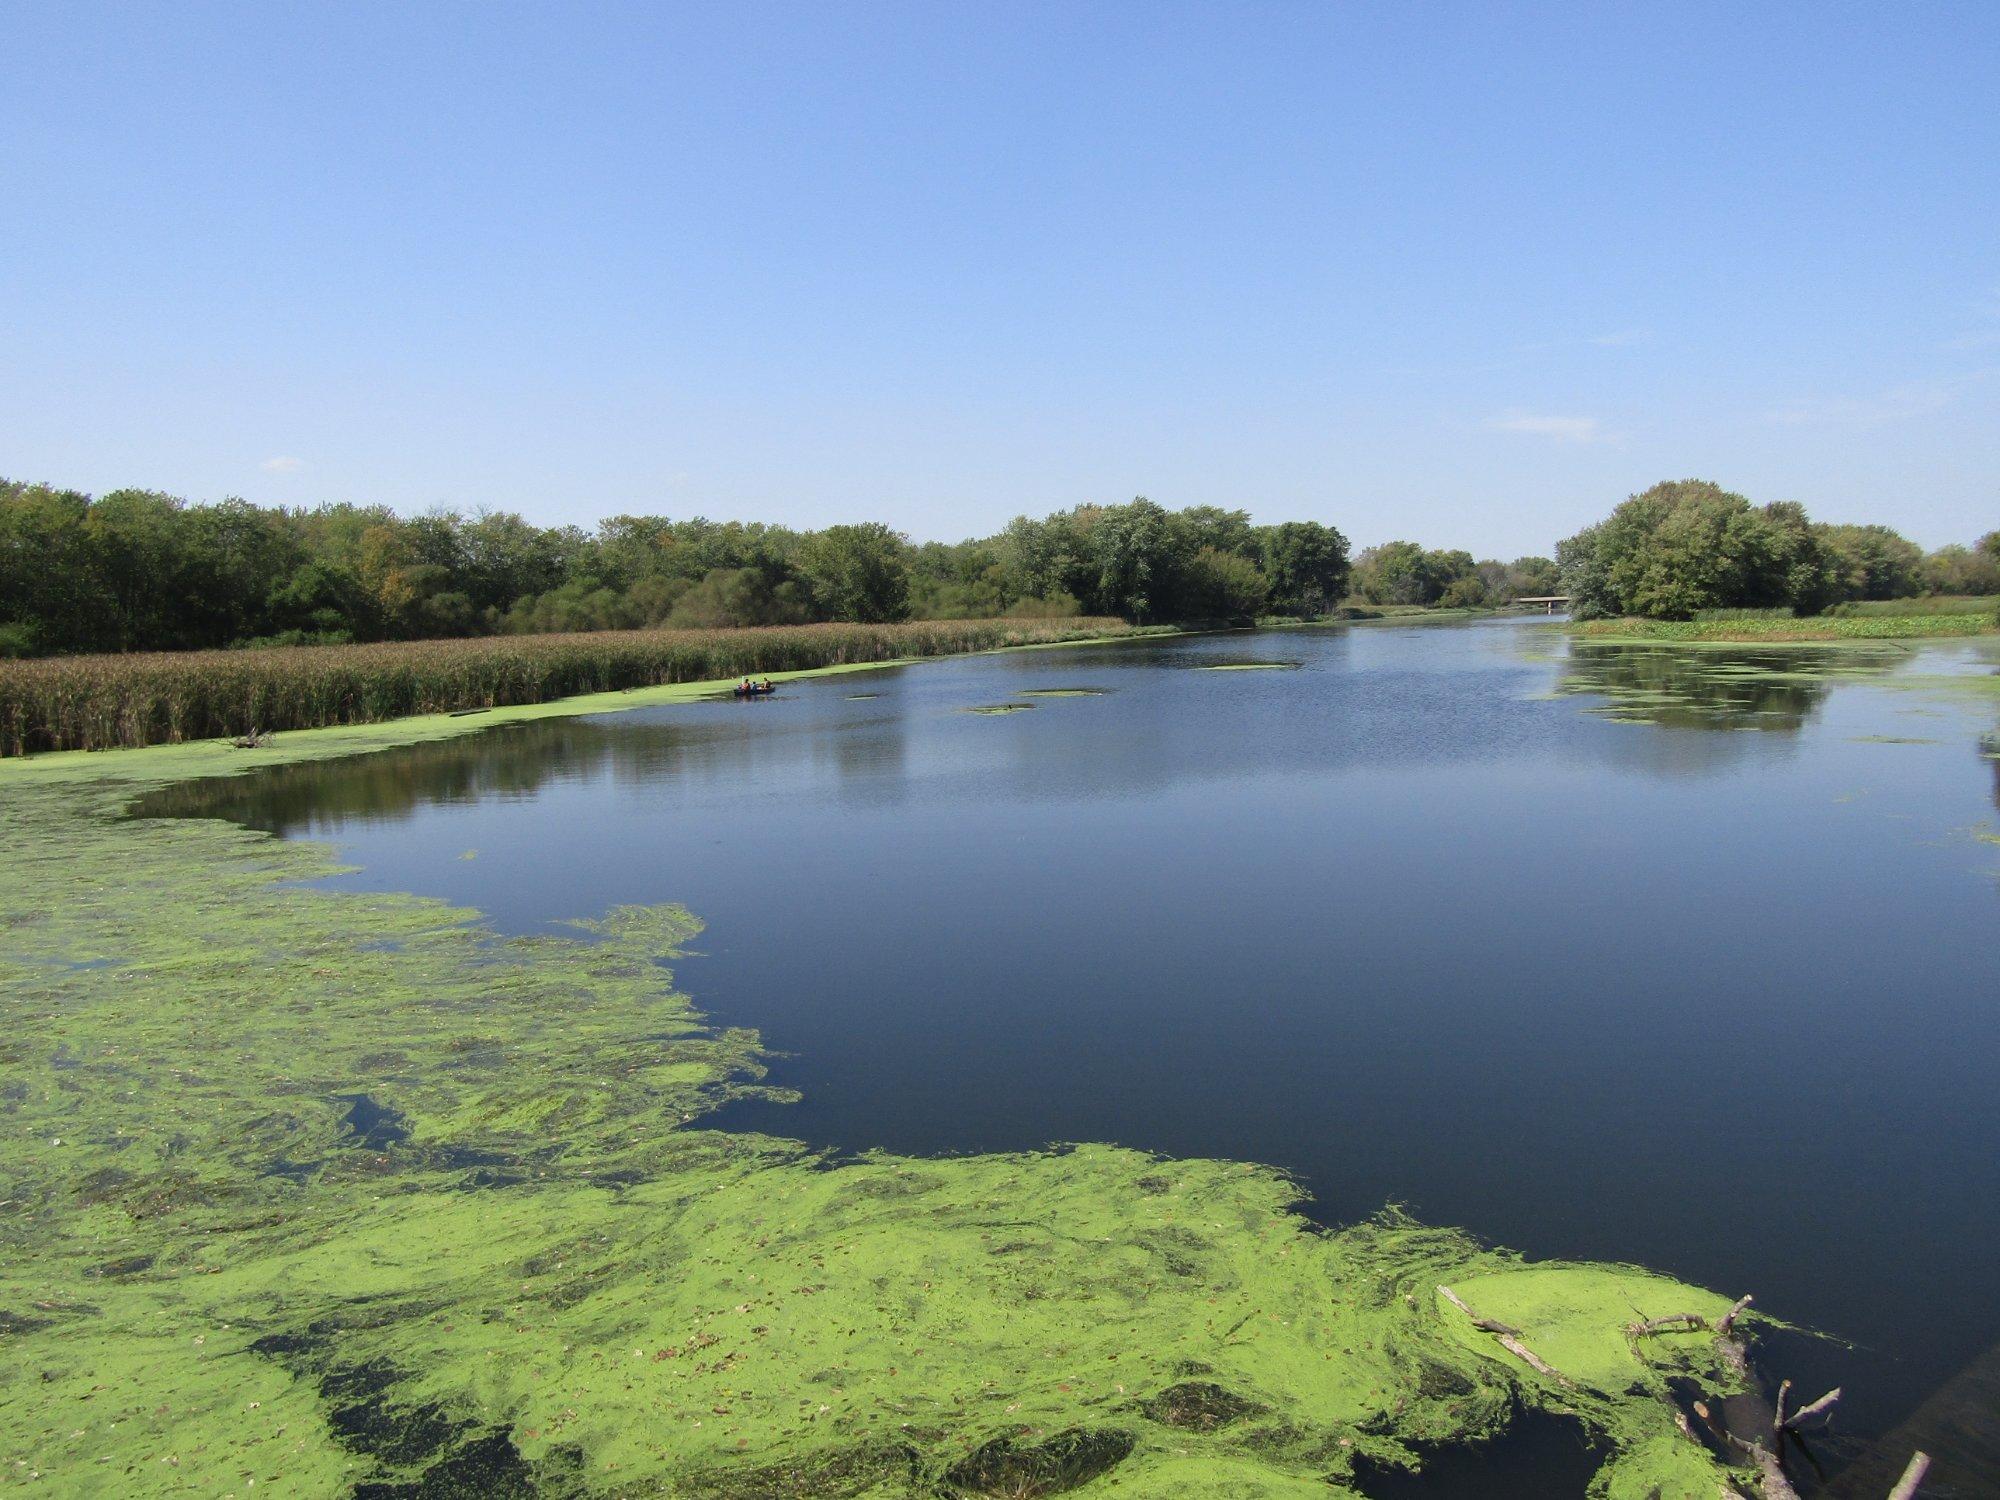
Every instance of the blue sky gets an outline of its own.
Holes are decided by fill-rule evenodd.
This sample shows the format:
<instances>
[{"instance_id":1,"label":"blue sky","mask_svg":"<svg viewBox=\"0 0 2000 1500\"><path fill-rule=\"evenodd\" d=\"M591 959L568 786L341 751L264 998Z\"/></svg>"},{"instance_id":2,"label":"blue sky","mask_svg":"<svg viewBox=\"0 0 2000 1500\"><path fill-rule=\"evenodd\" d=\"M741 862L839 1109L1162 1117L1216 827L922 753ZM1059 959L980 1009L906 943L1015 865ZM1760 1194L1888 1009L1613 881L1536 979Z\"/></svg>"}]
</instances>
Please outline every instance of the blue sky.
<instances>
[{"instance_id":1,"label":"blue sky","mask_svg":"<svg viewBox=\"0 0 2000 1500\"><path fill-rule=\"evenodd\" d=\"M2000 5L1042 4L45 4L0 0L8 101L0 127L0 473L100 490L126 484L287 504L339 499L515 509L546 523L637 511L819 523L877 517L926 540L990 532L1014 514L1134 495L1336 522L1359 544L1400 537L1503 555L1540 550L1654 479L1698 475L1835 520L1884 519L1931 546L2000 525Z\"/></svg>"}]
</instances>

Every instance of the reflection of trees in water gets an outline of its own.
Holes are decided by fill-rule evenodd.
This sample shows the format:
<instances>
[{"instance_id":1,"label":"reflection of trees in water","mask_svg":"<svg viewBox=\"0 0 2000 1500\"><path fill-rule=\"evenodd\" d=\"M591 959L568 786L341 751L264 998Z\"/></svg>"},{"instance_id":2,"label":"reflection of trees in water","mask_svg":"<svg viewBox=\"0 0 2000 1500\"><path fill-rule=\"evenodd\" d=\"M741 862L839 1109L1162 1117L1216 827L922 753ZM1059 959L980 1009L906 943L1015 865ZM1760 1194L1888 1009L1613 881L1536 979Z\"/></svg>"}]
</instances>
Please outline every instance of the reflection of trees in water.
<instances>
[{"instance_id":1,"label":"reflection of trees in water","mask_svg":"<svg viewBox=\"0 0 2000 1500\"><path fill-rule=\"evenodd\" d=\"M1679 727L1731 730L1752 729L1796 732L1814 715L1835 680L1884 673L1908 659L1904 654L1843 651L1836 660L1823 653L1746 646L1728 649L1576 642L1572 643L1558 679L1559 692L1604 696L1610 701L1596 710L1613 717Z\"/></svg>"},{"instance_id":2,"label":"reflection of trees in water","mask_svg":"<svg viewBox=\"0 0 2000 1500\"><path fill-rule=\"evenodd\" d=\"M609 748L599 727L571 719L496 728L479 734L353 757L272 767L247 776L179 784L146 798L136 810L143 816L220 816L281 835L317 823L400 819L420 805L468 802L487 795L521 796L533 793L554 776L581 776L603 764Z\"/></svg>"},{"instance_id":3,"label":"reflection of trees in water","mask_svg":"<svg viewBox=\"0 0 2000 1500\"><path fill-rule=\"evenodd\" d=\"M768 762L795 758L797 734L741 722L667 724L630 719L615 723L559 719L493 728L487 732L366 755L268 768L248 775L167 787L139 804L139 816L216 816L282 835L348 822L400 821L425 806L471 803L485 798L526 799L553 781L579 782L606 776L625 785L656 783L670 775L688 784L744 778ZM903 734L896 716L849 720L842 735L813 753L832 757L844 781L861 788L897 785L902 759ZM797 730L830 727L808 723Z\"/></svg>"}]
</instances>

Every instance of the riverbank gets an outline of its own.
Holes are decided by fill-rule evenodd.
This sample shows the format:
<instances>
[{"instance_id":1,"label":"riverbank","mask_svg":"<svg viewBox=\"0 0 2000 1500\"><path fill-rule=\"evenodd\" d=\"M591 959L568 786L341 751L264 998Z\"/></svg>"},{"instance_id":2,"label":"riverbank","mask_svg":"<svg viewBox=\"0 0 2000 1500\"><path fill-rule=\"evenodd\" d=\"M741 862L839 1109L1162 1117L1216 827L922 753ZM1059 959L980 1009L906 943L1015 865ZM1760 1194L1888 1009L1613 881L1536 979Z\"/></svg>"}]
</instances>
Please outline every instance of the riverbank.
<instances>
[{"instance_id":1,"label":"riverbank","mask_svg":"<svg viewBox=\"0 0 2000 1500\"><path fill-rule=\"evenodd\" d=\"M694 698L717 684L689 683L590 698L288 734L254 751L201 743L0 763L0 947L9 1130L0 1140L10 1362L0 1377L0 1456L68 1493L334 1493L399 1482L476 1492L774 1494L1057 1492L1107 1474L1131 1494L1326 1494L1371 1465L1409 1464L1424 1444L1486 1437L1525 1407L1576 1413L1612 1449L1607 1494L1712 1490L1717 1471L1675 1428L1668 1375L1725 1382L1700 1334L1627 1340L1633 1319L1719 1310L1723 1299L1626 1267L1535 1265L1396 1216L1322 1235L1292 1211L1297 1189L1275 1172L1238 1163L1163 1160L1111 1147L933 1160L878 1155L834 1161L782 1140L703 1129L710 1109L764 1087L757 1035L709 1025L664 969L700 926L676 907L580 913L578 937L502 938L475 913L421 898L315 888L339 864L330 850L215 821L126 818L134 798L180 781L468 734L495 722ZM1553 1376L1525 1364L1438 1294L1440 1284L1513 1328Z\"/></svg>"},{"instance_id":2,"label":"riverbank","mask_svg":"<svg viewBox=\"0 0 2000 1500\"><path fill-rule=\"evenodd\" d=\"M1017 647L1117 639L1161 631L1112 619L1072 618L1056 620L913 621L890 625L833 624L714 630L643 630L228 651L139 654L0 661L0 755L135 747L535 704L589 694L763 675L781 676L836 665L874 664Z\"/></svg>"},{"instance_id":3,"label":"riverbank","mask_svg":"<svg viewBox=\"0 0 2000 1500\"><path fill-rule=\"evenodd\" d=\"M1795 616L1745 612L1738 616L1684 621L1667 621L1636 618L1602 619L1571 623L1565 628L1576 637L1606 642L1661 642L1746 644L1777 643L1822 643L1965 638L2000 634L2000 626L1991 612Z\"/></svg>"}]
</instances>

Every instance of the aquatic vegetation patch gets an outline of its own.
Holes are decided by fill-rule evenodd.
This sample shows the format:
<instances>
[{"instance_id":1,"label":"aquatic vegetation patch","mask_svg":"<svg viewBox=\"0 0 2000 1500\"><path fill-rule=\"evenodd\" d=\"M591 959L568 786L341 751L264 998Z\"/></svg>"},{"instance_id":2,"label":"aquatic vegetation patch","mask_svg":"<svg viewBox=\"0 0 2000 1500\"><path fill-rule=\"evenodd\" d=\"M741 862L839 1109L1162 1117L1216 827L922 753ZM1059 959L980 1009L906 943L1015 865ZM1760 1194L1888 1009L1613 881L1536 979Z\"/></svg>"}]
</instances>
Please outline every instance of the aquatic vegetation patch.
<instances>
[{"instance_id":1,"label":"aquatic vegetation patch","mask_svg":"<svg viewBox=\"0 0 2000 1500\"><path fill-rule=\"evenodd\" d=\"M575 936L501 937L474 912L418 897L302 885L339 868L332 852L213 820L127 818L133 798L185 778L467 731L434 721L304 736L240 754L205 745L0 766L0 1251L8 1360L0 1368L0 1464L71 1494L277 1493L765 1496L1058 1494L1112 1483L1135 1495L1342 1493L1361 1459L1407 1466L1425 1444L1466 1442L1503 1430L1521 1407L1572 1412L1613 1451L1599 1486L1609 1495L1712 1490L1711 1459L1676 1432L1666 1381L1689 1372L1716 1389L1730 1380L1700 1336L1624 1337L1630 1319L1719 1309L1722 1299L1631 1268L1534 1264L1393 1214L1327 1234L1308 1226L1281 1174L1235 1162L1163 1160L1113 1146L925 1161L877 1154L835 1160L782 1140L703 1128L717 1104L767 1087L757 1035L708 1023L668 972L699 923L678 908L623 908L578 921ZM1560 1378L1538 1374L1439 1298L1439 1284L1513 1326Z\"/></svg>"},{"instance_id":2,"label":"aquatic vegetation patch","mask_svg":"<svg viewBox=\"0 0 2000 1500\"><path fill-rule=\"evenodd\" d=\"M1908 653L1893 649L1854 647L1838 651L1745 647L1727 648L1573 640L1554 689L1559 696L1583 695L1604 700L1588 709L1612 720L1673 726L1791 731L1800 728L1816 710L1835 681L1880 680L1908 664Z\"/></svg>"},{"instance_id":3,"label":"aquatic vegetation patch","mask_svg":"<svg viewBox=\"0 0 2000 1500\"><path fill-rule=\"evenodd\" d=\"M1590 620L1565 626L1579 637L1610 641L1660 641L1733 643L1784 642L1838 643L1856 641L1968 637L1994 634L2000 627L1991 608L1979 613L1924 613L1794 616L1786 612L1736 612L1730 617L1675 621L1634 618Z\"/></svg>"},{"instance_id":4,"label":"aquatic vegetation patch","mask_svg":"<svg viewBox=\"0 0 2000 1500\"><path fill-rule=\"evenodd\" d=\"M963 712L982 715L1001 715L1025 711L1034 708L1033 704L1009 702L968 707Z\"/></svg>"},{"instance_id":5,"label":"aquatic vegetation patch","mask_svg":"<svg viewBox=\"0 0 2000 1500\"><path fill-rule=\"evenodd\" d=\"M1194 670L1214 672L1240 671L1297 670L1301 664L1297 662L1283 661L1251 661L1247 662L1232 662L1198 665Z\"/></svg>"},{"instance_id":6,"label":"aquatic vegetation patch","mask_svg":"<svg viewBox=\"0 0 2000 1500\"><path fill-rule=\"evenodd\" d=\"M1043 698L1067 698L1104 696L1108 690L1094 687L1063 687L1061 688L1033 688L1020 690L1020 696Z\"/></svg>"}]
</instances>

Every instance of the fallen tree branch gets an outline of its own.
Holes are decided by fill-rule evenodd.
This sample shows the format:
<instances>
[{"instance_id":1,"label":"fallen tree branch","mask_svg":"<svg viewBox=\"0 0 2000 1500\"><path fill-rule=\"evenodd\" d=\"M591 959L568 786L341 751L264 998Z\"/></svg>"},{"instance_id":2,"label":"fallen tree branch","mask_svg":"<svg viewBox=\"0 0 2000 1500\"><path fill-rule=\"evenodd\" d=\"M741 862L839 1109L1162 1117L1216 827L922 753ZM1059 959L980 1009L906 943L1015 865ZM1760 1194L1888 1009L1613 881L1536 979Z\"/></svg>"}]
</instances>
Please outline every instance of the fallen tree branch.
<instances>
[{"instance_id":1,"label":"fallen tree branch","mask_svg":"<svg viewBox=\"0 0 2000 1500\"><path fill-rule=\"evenodd\" d=\"M1478 1316L1450 1287L1441 1285L1437 1289L1444 1297L1465 1314L1476 1328L1498 1335L1518 1336L1522 1330L1496 1320Z\"/></svg>"},{"instance_id":2,"label":"fallen tree branch","mask_svg":"<svg viewBox=\"0 0 2000 1500\"><path fill-rule=\"evenodd\" d=\"M1793 1413L1790 1417L1782 1419L1778 1424L1779 1428L1795 1430L1801 1422L1822 1414L1831 1409L1840 1398L1842 1392L1841 1388L1836 1387L1818 1399Z\"/></svg>"},{"instance_id":3,"label":"fallen tree branch","mask_svg":"<svg viewBox=\"0 0 2000 1500\"><path fill-rule=\"evenodd\" d=\"M1574 1384L1568 1378L1529 1349L1518 1337L1519 1330L1493 1320L1480 1317L1455 1293L1447 1286L1439 1285L1436 1290L1469 1318L1475 1327L1494 1335L1501 1346L1542 1375L1567 1388Z\"/></svg>"},{"instance_id":4,"label":"fallen tree branch","mask_svg":"<svg viewBox=\"0 0 2000 1500\"><path fill-rule=\"evenodd\" d=\"M1931 1464L1931 1457L1922 1451L1915 1451L1912 1456L1903 1474L1888 1496L1888 1500L1913 1500Z\"/></svg>"},{"instance_id":5,"label":"fallen tree branch","mask_svg":"<svg viewBox=\"0 0 2000 1500\"><path fill-rule=\"evenodd\" d=\"M1626 1334L1634 1338L1669 1331L1698 1331L1707 1327L1707 1320L1701 1315L1692 1312L1661 1317L1628 1325Z\"/></svg>"},{"instance_id":6,"label":"fallen tree branch","mask_svg":"<svg viewBox=\"0 0 2000 1500\"><path fill-rule=\"evenodd\" d=\"M1726 1312L1716 1325L1716 1332L1725 1338L1729 1336L1738 1317L1750 1306L1754 1299L1751 1294L1745 1294Z\"/></svg>"}]
</instances>

